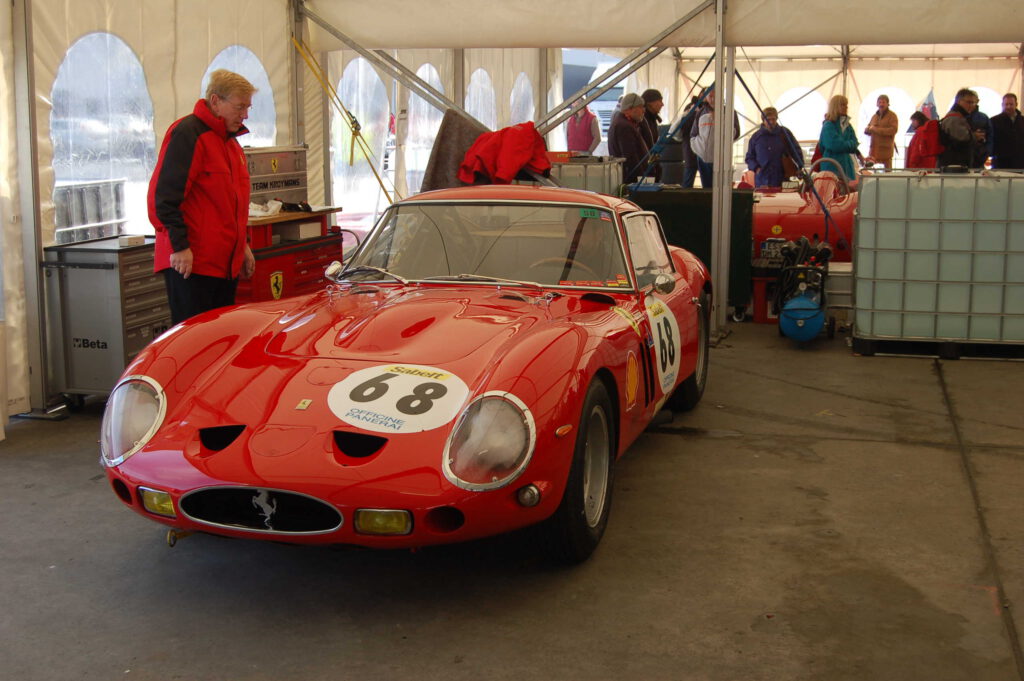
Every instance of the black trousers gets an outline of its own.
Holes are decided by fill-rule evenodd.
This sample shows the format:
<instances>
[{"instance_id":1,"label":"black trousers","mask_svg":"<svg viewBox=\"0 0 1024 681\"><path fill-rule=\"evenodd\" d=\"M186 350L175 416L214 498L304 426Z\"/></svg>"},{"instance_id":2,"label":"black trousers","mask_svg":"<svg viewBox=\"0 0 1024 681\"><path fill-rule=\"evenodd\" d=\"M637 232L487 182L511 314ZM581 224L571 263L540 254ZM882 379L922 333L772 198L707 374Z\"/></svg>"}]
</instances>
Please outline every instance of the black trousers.
<instances>
[{"instance_id":1,"label":"black trousers","mask_svg":"<svg viewBox=\"0 0 1024 681\"><path fill-rule=\"evenodd\" d=\"M172 320L172 324L177 324L200 313L217 308L234 304L238 280L191 274L187 279L171 267L163 270Z\"/></svg>"}]
</instances>

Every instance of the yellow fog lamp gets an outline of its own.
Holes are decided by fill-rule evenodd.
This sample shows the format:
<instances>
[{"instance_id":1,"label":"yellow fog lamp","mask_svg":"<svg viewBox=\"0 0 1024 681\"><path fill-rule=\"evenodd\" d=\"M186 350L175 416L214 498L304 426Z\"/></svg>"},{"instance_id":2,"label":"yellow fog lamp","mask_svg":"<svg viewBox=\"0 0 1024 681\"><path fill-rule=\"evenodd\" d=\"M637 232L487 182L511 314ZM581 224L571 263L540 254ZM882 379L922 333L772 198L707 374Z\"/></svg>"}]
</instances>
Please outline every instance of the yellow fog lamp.
<instances>
[{"instance_id":1,"label":"yellow fog lamp","mask_svg":"<svg viewBox=\"0 0 1024 681\"><path fill-rule=\"evenodd\" d=\"M412 515L407 510L381 509L356 509L354 519L355 528L358 533L372 535L406 535L412 532Z\"/></svg>"},{"instance_id":2,"label":"yellow fog lamp","mask_svg":"<svg viewBox=\"0 0 1024 681\"><path fill-rule=\"evenodd\" d=\"M144 487L140 487L139 491L142 502L144 508L151 513L172 518L176 516L172 498L169 493L159 490Z\"/></svg>"}]
</instances>

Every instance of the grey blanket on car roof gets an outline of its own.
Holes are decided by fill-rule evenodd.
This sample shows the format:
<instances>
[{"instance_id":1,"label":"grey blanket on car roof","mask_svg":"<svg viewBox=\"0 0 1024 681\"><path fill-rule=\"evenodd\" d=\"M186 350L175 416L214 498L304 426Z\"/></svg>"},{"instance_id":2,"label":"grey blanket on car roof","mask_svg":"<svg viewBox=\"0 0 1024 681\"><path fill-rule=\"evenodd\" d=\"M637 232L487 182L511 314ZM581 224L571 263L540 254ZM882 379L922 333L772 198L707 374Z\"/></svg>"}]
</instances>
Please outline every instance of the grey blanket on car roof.
<instances>
[{"instance_id":1,"label":"grey blanket on car roof","mask_svg":"<svg viewBox=\"0 0 1024 681\"><path fill-rule=\"evenodd\" d=\"M485 126L475 121L471 121L453 110L445 110L424 175L420 191L426 191L444 188L464 186L457 176L461 162L469 149L480 135L489 131Z\"/></svg>"}]
</instances>

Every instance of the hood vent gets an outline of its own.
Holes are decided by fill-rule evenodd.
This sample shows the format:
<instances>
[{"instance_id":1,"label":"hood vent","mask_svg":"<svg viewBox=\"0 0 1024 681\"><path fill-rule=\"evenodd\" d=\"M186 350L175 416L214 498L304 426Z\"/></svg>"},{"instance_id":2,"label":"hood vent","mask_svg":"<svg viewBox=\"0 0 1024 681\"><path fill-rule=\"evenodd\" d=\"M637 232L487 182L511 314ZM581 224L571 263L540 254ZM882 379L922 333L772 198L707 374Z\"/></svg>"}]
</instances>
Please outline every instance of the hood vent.
<instances>
[{"instance_id":1,"label":"hood vent","mask_svg":"<svg viewBox=\"0 0 1024 681\"><path fill-rule=\"evenodd\" d=\"M232 444L245 429L245 425L226 425L199 429L199 436L203 449L212 452L220 451Z\"/></svg>"},{"instance_id":2,"label":"hood vent","mask_svg":"<svg viewBox=\"0 0 1024 681\"><path fill-rule=\"evenodd\" d=\"M333 431L333 438L337 452L344 456L359 459L365 459L378 453L387 442L387 438L363 433L344 431Z\"/></svg>"}]
</instances>

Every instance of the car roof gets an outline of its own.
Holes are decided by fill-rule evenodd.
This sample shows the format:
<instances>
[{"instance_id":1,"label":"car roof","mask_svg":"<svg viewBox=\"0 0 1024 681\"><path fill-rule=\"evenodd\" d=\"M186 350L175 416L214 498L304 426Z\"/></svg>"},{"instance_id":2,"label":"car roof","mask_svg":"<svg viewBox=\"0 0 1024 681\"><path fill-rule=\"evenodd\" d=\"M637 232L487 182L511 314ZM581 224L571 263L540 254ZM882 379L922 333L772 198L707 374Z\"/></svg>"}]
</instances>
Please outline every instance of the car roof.
<instances>
[{"instance_id":1,"label":"car roof","mask_svg":"<svg viewBox=\"0 0 1024 681\"><path fill-rule=\"evenodd\" d=\"M556 187L539 187L527 185L476 185L436 190L417 194L397 203L397 204L425 201L515 201L577 203L603 207L622 212L637 211L641 208L632 202L622 198L581 190Z\"/></svg>"}]
</instances>

